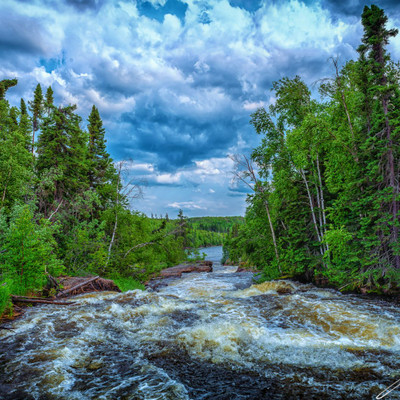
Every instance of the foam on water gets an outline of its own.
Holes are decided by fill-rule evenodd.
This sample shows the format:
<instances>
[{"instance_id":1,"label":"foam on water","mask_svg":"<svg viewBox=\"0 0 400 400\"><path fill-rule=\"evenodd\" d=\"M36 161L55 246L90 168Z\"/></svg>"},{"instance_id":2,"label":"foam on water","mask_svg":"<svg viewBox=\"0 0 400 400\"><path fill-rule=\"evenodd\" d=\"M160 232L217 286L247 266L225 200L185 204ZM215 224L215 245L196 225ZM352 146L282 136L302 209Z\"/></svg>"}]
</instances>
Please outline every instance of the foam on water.
<instances>
[{"instance_id":1,"label":"foam on water","mask_svg":"<svg viewBox=\"0 0 400 400\"><path fill-rule=\"evenodd\" d=\"M214 273L188 274L157 293L136 290L124 293L101 293L76 296L77 305L60 308L49 305L29 309L24 316L10 324L14 331L0 331L0 394L6 399L30 398L83 399L214 399L298 398L301 394L310 398L371 398L400 375L400 312L395 305L376 300L367 300L290 281L280 281L252 284L250 273L234 273L232 268L224 272L220 270Z\"/></svg>"}]
</instances>

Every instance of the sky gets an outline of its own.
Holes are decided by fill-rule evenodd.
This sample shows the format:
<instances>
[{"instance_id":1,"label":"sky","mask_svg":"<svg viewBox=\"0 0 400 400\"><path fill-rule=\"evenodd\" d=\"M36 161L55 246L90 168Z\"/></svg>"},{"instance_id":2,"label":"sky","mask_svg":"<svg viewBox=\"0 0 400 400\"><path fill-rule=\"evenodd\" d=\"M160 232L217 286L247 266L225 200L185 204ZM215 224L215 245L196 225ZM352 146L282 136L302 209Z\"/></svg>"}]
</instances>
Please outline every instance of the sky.
<instances>
[{"instance_id":1,"label":"sky","mask_svg":"<svg viewBox=\"0 0 400 400\"><path fill-rule=\"evenodd\" d=\"M120 0L0 0L0 79L19 78L18 86L8 91L10 104L17 105L20 98L32 100L34 87L40 82L44 90L51 85L54 91L56 104L76 104L85 129L88 115L93 104L98 107L106 129L107 148L115 162L124 160L126 180L142 187L142 197L132 199L131 207L147 214L176 216L180 208L188 216L224 216L245 214L247 188L233 180L234 163L229 156L236 154L248 154L261 141L249 123L251 114L260 107L267 107L275 101L271 83L283 77L299 75L313 88L320 79L332 77L334 71L329 57L338 57L340 65L358 56L356 50L362 36L360 16L366 1L304 0ZM400 1L383 0L373 2L386 10L390 26L400 27ZM400 60L400 35L392 40L389 50L395 60Z\"/></svg>"}]
</instances>

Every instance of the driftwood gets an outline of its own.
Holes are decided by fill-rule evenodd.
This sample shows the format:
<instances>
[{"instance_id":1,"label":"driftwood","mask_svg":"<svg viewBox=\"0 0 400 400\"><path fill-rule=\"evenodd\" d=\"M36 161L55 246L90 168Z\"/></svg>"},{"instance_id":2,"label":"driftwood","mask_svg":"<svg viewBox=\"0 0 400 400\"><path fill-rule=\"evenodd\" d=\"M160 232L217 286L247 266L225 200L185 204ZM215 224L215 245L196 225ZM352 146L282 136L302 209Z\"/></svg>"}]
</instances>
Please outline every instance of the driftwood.
<instances>
[{"instance_id":1,"label":"driftwood","mask_svg":"<svg viewBox=\"0 0 400 400\"><path fill-rule=\"evenodd\" d=\"M55 296L56 298L64 296L86 285L99 279L99 275L95 277L80 283L66 290L60 292Z\"/></svg>"},{"instance_id":2,"label":"driftwood","mask_svg":"<svg viewBox=\"0 0 400 400\"><path fill-rule=\"evenodd\" d=\"M64 305L68 305L75 304L75 302L66 302L51 300L41 299L37 298L33 298L21 296L13 296L15 295L11 296L13 302L28 303L32 303L49 304Z\"/></svg>"}]
</instances>

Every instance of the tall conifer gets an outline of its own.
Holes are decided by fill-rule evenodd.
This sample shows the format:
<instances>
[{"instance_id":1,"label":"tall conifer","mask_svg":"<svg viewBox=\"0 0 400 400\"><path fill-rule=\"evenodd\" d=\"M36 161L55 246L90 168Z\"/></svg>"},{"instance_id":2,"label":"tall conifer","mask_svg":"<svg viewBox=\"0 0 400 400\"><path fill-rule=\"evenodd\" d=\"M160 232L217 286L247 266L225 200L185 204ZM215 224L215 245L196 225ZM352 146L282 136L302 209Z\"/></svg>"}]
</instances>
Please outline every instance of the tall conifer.
<instances>
[{"instance_id":1,"label":"tall conifer","mask_svg":"<svg viewBox=\"0 0 400 400\"><path fill-rule=\"evenodd\" d=\"M42 90L40 84L38 84L35 89L34 94L34 100L29 102L29 108L32 113L32 148L31 150L33 155L35 143L35 134L39 128L40 120L42 116L43 110L43 97Z\"/></svg>"},{"instance_id":2,"label":"tall conifer","mask_svg":"<svg viewBox=\"0 0 400 400\"><path fill-rule=\"evenodd\" d=\"M380 241L378 256L382 263L392 264L400 270L399 219L400 202L399 197L399 181L400 173L398 161L400 154L399 140L400 136L400 113L399 109L400 103L400 95L397 82L390 77L395 75L391 66L390 57L386 50L390 38L398 34L398 29L386 29L388 19L383 10L373 4L371 7L365 6L362 15L362 21L364 32L362 43L359 47L360 58L368 69L368 98L375 103L371 110L371 133L368 138L374 149L375 160L371 160L369 164L370 176L375 182L375 189L378 189L377 194L382 202L382 210L384 215L378 218L378 233ZM385 233L389 228L389 234Z\"/></svg>"}]
</instances>

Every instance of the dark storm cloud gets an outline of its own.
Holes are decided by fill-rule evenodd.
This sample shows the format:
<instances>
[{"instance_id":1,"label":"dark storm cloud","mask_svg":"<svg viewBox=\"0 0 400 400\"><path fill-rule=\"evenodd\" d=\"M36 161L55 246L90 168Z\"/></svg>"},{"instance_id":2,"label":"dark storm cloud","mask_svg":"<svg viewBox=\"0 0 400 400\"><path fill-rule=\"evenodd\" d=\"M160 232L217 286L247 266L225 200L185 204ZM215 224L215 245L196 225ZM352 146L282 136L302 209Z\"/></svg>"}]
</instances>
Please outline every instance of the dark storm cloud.
<instances>
[{"instance_id":1,"label":"dark storm cloud","mask_svg":"<svg viewBox=\"0 0 400 400\"><path fill-rule=\"evenodd\" d=\"M134 113L127 113L122 116L122 120L131 124L134 146L143 151L158 154L158 168L162 171L170 171L180 167L193 165L193 159L201 159L220 155L221 152L226 153L226 148L237 142L237 133L248 121L244 119L236 120L230 114L217 116L202 121L188 115L175 115L165 112L161 106L151 108L140 108Z\"/></svg>"},{"instance_id":2,"label":"dark storm cloud","mask_svg":"<svg viewBox=\"0 0 400 400\"><path fill-rule=\"evenodd\" d=\"M0 15L7 15L7 17L2 19L0 26L0 51L4 56L7 55L10 57L12 53L17 54L25 54L29 56L34 56L46 54L46 39L49 33L45 31L38 20L32 18L24 17L14 14L11 10L0 9Z\"/></svg>"}]
</instances>

